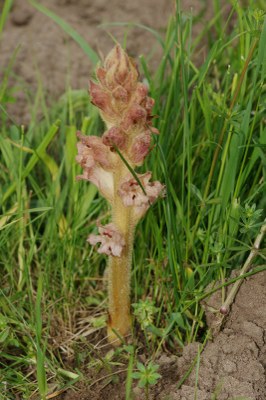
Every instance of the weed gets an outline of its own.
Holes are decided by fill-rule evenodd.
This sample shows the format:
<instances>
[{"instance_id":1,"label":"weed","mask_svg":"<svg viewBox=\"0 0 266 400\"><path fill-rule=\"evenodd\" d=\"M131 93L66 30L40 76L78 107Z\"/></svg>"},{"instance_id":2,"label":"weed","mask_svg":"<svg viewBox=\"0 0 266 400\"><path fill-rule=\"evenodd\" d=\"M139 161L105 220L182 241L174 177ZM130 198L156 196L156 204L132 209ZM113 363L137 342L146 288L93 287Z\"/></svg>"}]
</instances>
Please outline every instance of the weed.
<instances>
[{"instance_id":1,"label":"weed","mask_svg":"<svg viewBox=\"0 0 266 400\"><path fill-rule=\"evenodd\" d=\"M149 398L149 387L156 384L157 382L161 377L161 375L156 371L159 369L159 365L149 362L147 366L138 361L137 366L138 371L131 374L134 379L138 379L138 386L141 388L145 388L145 396L146 400L150 399Z\"/></svg>"}]
</instances>

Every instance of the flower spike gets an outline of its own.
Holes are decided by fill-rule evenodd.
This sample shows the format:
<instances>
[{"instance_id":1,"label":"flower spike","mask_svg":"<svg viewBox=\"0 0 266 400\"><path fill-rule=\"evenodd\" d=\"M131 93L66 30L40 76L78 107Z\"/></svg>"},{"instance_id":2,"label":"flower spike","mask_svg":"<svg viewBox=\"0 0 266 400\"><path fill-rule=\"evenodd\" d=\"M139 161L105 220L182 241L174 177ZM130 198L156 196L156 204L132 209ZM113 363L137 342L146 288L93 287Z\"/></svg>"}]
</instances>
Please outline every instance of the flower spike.
<instances>
[{"instance_id":1,"label":"flower spike","mask_svg":"<svg viewBox=\"0 0 266 400\"><path fill-rule=\"evenodd\" d=\"M132 170L142 165L152 146L152 134L159 134L158 130L152 126L154 100L148 96L148 87L139 81L139 73L134 62L118 44L107 56L102 66L98 67L96 71L97 82L90 81L89 88L91 101L99 110L100 114L106 125L106 130L102 137L94 136L85 136L78 132L78 153L76 160L82 168L84 172L76 178L86 180L96 185L101 193L109 202L112 208L112 222L104 226L99 225L99 235L89 235L88 242L92 245L99 244L97 251L109 256L108 277L109 308L108 329L108 340L116 345L120 343L120 338L129 334L131 329L130 298L130 280L134 231L137 224L151 205L163 191L164 186L159 181L151 182L151 171L143 174L132 174Z\"/></svg>"}]
</instances>

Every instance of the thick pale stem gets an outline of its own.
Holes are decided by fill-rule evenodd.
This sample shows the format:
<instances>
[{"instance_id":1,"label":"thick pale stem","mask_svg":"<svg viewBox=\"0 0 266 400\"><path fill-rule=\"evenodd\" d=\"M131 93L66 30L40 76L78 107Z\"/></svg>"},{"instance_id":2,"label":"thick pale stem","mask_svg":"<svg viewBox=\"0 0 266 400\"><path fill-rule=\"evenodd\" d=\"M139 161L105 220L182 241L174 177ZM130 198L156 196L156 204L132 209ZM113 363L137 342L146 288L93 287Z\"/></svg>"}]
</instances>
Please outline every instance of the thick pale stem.
<instances>
[{"instance_id":1,"label":"thick pale stem","mask_svg":"<svg viewBox=\"0 0 266 400\"><path fill-rule=\"evenodd\" d=\"M123 235L125 240L125 245L121 257L110 257L109 263L108 276L109 306L108 339L111 343L115 341L119 345L118 335L124 337L130 333L131 327L130 304L130 281L132 257L132 252L135 226L132 222L132 214L131 207L125 207L120 197L117 193L118 187L121 181L121 177L128 172L122 162L115 175L115 196L113 206L113 216L112 221Z\"/></svg>"}]
</instances>

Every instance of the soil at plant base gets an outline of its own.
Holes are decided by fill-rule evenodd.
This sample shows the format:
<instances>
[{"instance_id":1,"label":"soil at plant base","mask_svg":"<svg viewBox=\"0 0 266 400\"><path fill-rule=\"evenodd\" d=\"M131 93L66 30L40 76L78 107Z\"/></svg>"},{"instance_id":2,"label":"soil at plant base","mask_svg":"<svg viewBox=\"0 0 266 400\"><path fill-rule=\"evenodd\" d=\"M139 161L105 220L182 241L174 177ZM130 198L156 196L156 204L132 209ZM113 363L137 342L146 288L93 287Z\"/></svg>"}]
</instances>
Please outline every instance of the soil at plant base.
<instances>
[{"instance_id":1,"label":"soil at plant base","mask_svg":"<svg viewBox=\"0 0 266 400\"><path fill-rule=\"evenodd\" d=\"M8 104L9 114L18 125L27 125L31 118L30 110L37 107L36 101L36 93L41 81L44 98L51 104L69 87L76 89L87 89L89 76L92 72L92 65L79 46L52 20L38 11L25 0L14 0L12 11L4 30L0 43L0 78L4 68L10 61L13 54L17 52L9 81L15 100L14 104ZM95 51L103 57L112 48L114 43L109 33L122 43L127 32L127 49L132 57L137 58L142 54L150 55L148 60L149 68L155 69L161 56L161 48L153 34L139 27L111 26L107 24L118 22L130 22L144 25L152 28L164 36L165 30L169 16L174 10L174 0L42 0L38 1L48 8L72 26L89 44ZM181 5L183 10L198 14L200 10L205 9L204 18L209 19L212 13L212 0L202 2L195 0L182 0ZM202 30L203 22L198 22L195 28L197 32ZM42 101L41 92L39 92L39 106ZM204 51L199 54L201 58L205 58ZM0 13L4 3L0 1Z\"/></svg>"},{"instance_id":2,"label":"soil at plant base","mask_svg":"<svg viewBox=\"0 0 266 400\"><path fill-rule=\"evenodd\" d=\"M149 400L209 400L213 399L220 400L266 400L266 381L265 377L266 355L266 293L265 289L266 277L265 271L249 277L241 286L231 310L222 329L213 340L208 342L199 359L198 374L195 367L180 389L176 389L179 382L198 358L200 343L194 343L184 347L182 356L171 355L163 352L155 362L160 365L159 373L163 376L160 380L150 391ZM126 372L117 371L117 383L110 383L110 378L116 369L112 371L103 371L99 374L89 370L87 384L78 388L78 392L68 391L60 400L125 400L125 386ZM221 305L221 294L217 292L207 303L218 310ZM133 399L138 400L146 399L143 390L134 385L133 390ZM213 319L208 311L208 319L213 324ZM146 360L142 358L142 363Z\"/></svg>"}]
</instances>

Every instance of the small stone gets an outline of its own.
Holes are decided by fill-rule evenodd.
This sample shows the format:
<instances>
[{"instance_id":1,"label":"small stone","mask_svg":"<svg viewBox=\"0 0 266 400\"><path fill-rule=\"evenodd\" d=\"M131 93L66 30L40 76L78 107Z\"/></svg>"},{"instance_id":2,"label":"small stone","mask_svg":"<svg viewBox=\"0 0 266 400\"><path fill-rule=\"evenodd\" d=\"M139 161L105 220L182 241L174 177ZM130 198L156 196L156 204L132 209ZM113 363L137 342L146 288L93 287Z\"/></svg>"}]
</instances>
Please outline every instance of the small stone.
<instances>
[{"instance_id":1,"label":"small stone","mask_svg":"<svg viewBox=\"0 0 266 400\"><path fill-rule=\"evenodd\" d=\"M15 9L11 14L11 20L14 25L19 26L23 26L27 25L30 21L33 15L33 11L27 7L18 7L20 8L15 8Z\"/></svg>"},{"instance_id":2,"label":"small stone","mask_svg":"<svg viewBox=\"0 0 266 400\"><path fill-rule=\"evenodd\" d=\"M143 398L142 395L143 397L143 392L141 388L137 387L135 387L132 389L134 397L135 400L139 400Z\"/></svg>"},{"instance_id":3,"label":"small stone","mask_svg":"<svg viewBox=\"0 0 266 400\"><path fill-rule=\"evenodd\" d=\"M223 331L224 334L228 335L232 335L234 333L233 329L229 328L224 328Z\"/></svg>"},{"instance_id":4,"label":"small stone","mask_svg":"<svg viewBox=\"0 0 266 400\"><path fill-rule=\"evenodd\" d=\"M227 307L223 306L220 308L220 313L224 315L227 315L229 311Z\"/></svg>"},{"instance_id":5,"label":"small stone","mask_svg":"<svg viewBox=\"0 0 266 400\"><path fill-rule=\"evenodd\" d=\"M223 369L226 373L230 374L238 370L237 369L237 368L235 363L231 361L227 360L224 362Z\"/></svg>"},{"instance_id":6,"label":"small stone","mask_svg":"<svg viewBox=\"0 0 266 400\"><path fill-rule=\"evenodd\" d=\"M177 361L177 357L172 355L169 356L165 354L162 354L158 360L157 359L158 364L162 366L167 365L173 364Z\"/></svg>"}]
</instances>

